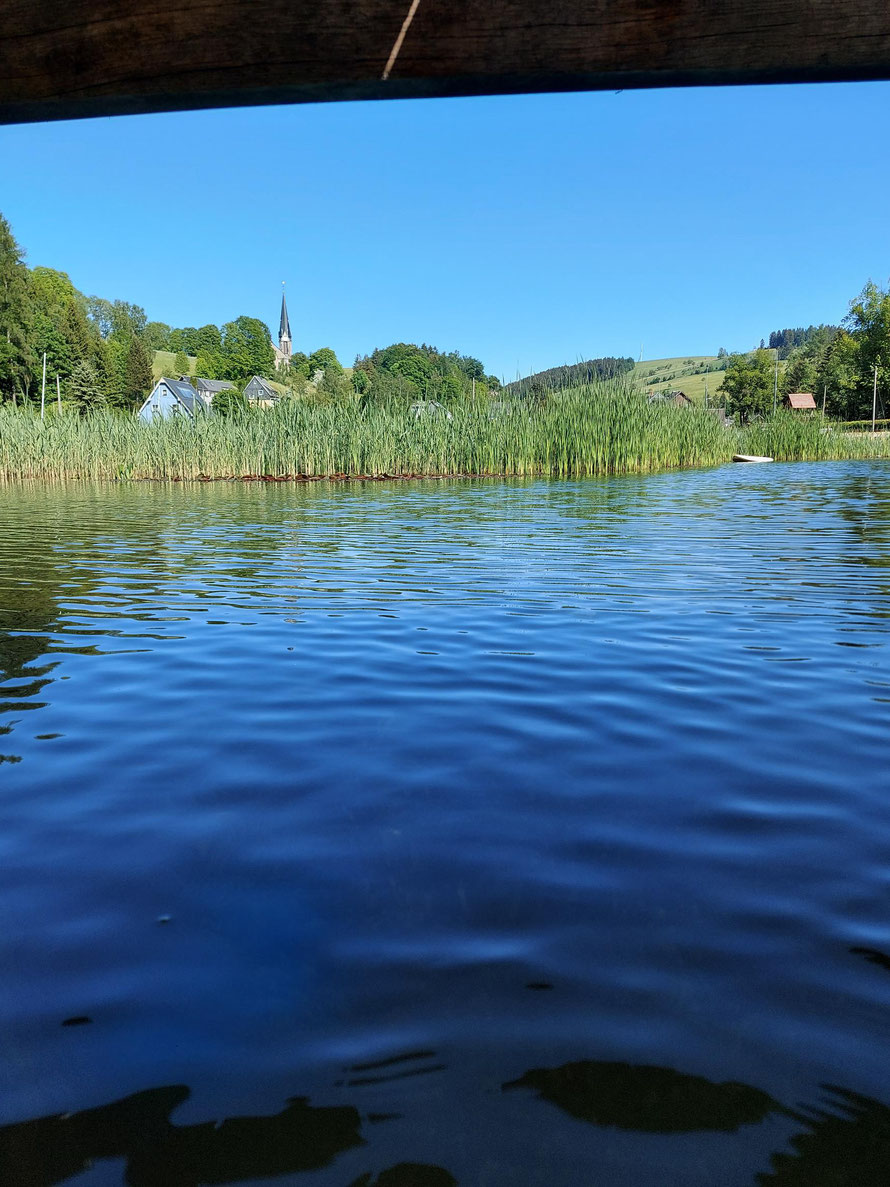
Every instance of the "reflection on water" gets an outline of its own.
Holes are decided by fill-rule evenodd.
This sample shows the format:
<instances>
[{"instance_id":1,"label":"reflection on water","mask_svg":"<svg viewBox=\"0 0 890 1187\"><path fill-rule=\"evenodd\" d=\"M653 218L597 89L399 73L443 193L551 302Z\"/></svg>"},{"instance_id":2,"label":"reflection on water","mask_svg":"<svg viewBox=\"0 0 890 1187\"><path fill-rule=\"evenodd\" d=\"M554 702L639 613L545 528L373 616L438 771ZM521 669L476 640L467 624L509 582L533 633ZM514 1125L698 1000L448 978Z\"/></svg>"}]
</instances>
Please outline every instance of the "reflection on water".
<instances>
[{"instance_id":1,"label":"reflection on water","mask_svg":"<svg viewBox=\"0 0 890 1187\"><path fill-rule=\"evenodd\" d=\"M356 1109L311 1107L305 1098L292 1098L281 1112L272 1117L237 1117L187 1126L172 1125L169 1115L191 1095L187 1087L175 1085L141 1092L99 1108L50 1117L0 1128L0 1181L38 1187L51 1187L75 1176L102 1159L125 1159L125 1181L131 1187L190 1187L202 1184L223 1184L317 1169L329 1165L342 1151L365 1145L360 1133L361 1119ZM448 1187L456 1182L446 1171L433 1166L403 1163L381 1172L373 1187ZM372 1184L372 1171L357 1178L354 1187Z\"/></svg>"},{"instance_id":2,"label":"reflection on water","mask_svg":"<svg viewBox=\"0 0 890 1187\"><path fill-rule=\"evenodd\" d=\"M858 1187L884 1187L890 1180L890 1108L874 1099L830 1085L825 1085L826 1096L822 1107L806 1109L799 1118L808 1126L807 1131L790 1137L793 1153L782 1152L772 1155L772 1172L757 1175L757 1187L832 1187L849 1184Z\"/></svg>"},{"instance_id":3,"label":"reflection on water","mask_svg":"<svg viewBox=\"0 0 890 1187\"><path fill-rule=\"evenodd\" d=\"M168 1115L190 1095L187 1087L171 1086L142 1092L100 1108L37 1120L0 1129L0 1166L4 1182L19 1182L49 1187L79 1173L98 1159L126 1159L125 1181L132 1187L161 1187L233 1182L309 1170L329 1165L340 1152L362 1144L359 1113L352 1108L314 1108L303 1098L293 1098L281 1112L271 1117L238 1117L188 1126L173 1126Z\"/></svg>"},{"instance_id":4,"label":"reflection on water","mask_svg":"<svg viewBox=\"0 0 890 1187\"><path fill-rule=\"evenodd\" d=\"M600 481L276 486L0 487L0 1180L5 1186L296 1182L305 1187L649 1187L750 1187L757 1183L852 1187L890 1181L886 1067L890 1042L890 821L886 753L890 722L890 472L883 463L774 466Z\"/></svg>"},{"instance_id":5,"label":"reflection on water","mask_svg":"<svg viewBox=\"0 0 890 1187\"><path fill-rule=\"evenodd\" d=\"M330 1165L341 1152L367 1145L361 1134L362 1118L355 1107L311 1107L306 1098L293 1097L282 1111L271 1117L238 1117L183 1126L173 1125L169 1115L190 1096L188 1087L175 1085L141 1092L103 1107L0 1127L0 1181L30 1187L52 1187L75 1177L103 1158L125 1160L124 1178L129 1187L196 1187L200 1184L226 1184L313 1170ZM755 1175L758 1187L827 1187L846 1183L882 1187L890 1180L890 1109L879 1102L834 1086L825 1086L825 1107L787 1110L757 1089L734 1083L715 1083L668 1068L586 1062L530 1071L503 1089L530 1088L581 1121L645 1133L687 1133L704 1130L735 1132L740 1126L756 1124L775 1110L808 1127L788 1140L793 1152L772 1154L772 1171ZM354 1180L350 1187L449 1187L458 1181L442 1167L404 1161L378 1174L367 1171Z\"/></svg>"},{"instance_id":6,"label":"reflection on water","mask_svg":"<svg viewBox=\"0 0 890 1187\"><path fill-rule=\"evenodd\" d=\"M685 1075L668 1068L582 1061L551 1069L531 1069L519 1079L504 1085L503 1089L530 1088L536 1090L539 1098L555 1104L574 1117L594 1124L650 1133L684 1133L700 1130L734 1132L741 1126L761 1122L776 1106L769 1096L758 1090L738 1083L713 1083L701 1077Z\"/></svg>"}]
</instances>

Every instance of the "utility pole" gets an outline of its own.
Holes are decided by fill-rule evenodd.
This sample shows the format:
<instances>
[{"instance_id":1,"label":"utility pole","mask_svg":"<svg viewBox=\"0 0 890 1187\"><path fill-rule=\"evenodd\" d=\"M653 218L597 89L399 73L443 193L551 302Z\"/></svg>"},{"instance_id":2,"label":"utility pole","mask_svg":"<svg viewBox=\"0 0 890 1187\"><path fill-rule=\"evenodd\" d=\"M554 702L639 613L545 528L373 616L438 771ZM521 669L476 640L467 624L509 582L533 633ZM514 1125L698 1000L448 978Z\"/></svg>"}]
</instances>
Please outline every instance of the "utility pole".
<instances>
[{"instance_id":1,"label":"utility pole","mask_svg":"<svg viewBox=\"0 0 890 1187\"><path fill-rule=\"evenodd\" d=\"M60 386L60 382L58 373L56 377L57 397L57 408L60 413L62 405L61 406Z\"/></svg>"},{"instance_id":2,"label":"utility pole","mask_svg":"<svg viewBox=\"0 0 890 1187\"><path fill-rule=\"evenodd\" d=\"M827 384L824 384L823 387L822 416L824 421L826 404L827 392Z\"/></svg>"},{"instance_id":3,"label":"utility pole","mask_svg":"<svg viewBox=\"0 0 890 1187\"><path fill-rule=\"evenodd\" d=\"M872 426L872 432L876 433L876 417L877 395L877 385L878 367L876 362L874 369L873 403Z\"/></svg>"},{"instance_id":4,"label":"utility pole","mask_svg":"<svg viewBox=\"0 0 890 1187\"><path fill-rule=\"evenodd\" d=\"M46 351L43 354L43 372L42 379L41 402L41 420L45 419L45 398L46 376Z\"/></svg>"},{"instance_id":5,"label":"utility pole","mask_svg":"<svg viewBox=\"0 0 890 1187\"><path fill-rule=\"evenodd\" d=\"M778 374L779 352L778 348L776 348L775 370L774 383L774 394L773 413L775 414L777 410L777 396Z\"/></svg>"}]
</instances>

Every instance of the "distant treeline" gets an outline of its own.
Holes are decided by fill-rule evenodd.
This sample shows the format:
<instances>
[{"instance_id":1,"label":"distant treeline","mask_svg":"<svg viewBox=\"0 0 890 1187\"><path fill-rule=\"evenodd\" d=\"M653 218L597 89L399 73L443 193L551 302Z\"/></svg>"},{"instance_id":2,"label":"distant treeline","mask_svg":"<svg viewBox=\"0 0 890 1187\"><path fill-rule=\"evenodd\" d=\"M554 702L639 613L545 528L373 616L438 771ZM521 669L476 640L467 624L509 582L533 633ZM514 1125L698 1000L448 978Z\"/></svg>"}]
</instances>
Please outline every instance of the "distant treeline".
<instances>
[{"instance_id":1,"label":"distant treeline","mask_svg":"<svg viewBox=\"0 0 890 1187\"><path fill-rule=\"evenodd\" d=\"M788 328L771 332L769 336L768 346L769 350L778 350L778 359L786 359L793 350L807 344L817 337L824 342L825 338L830 341L839 330L838 326L822 324L818 326L812 325L805 327ZM761 348L765 345L761 340Z\"/></svg>"},{"instance_id":2,"label":"distant treeline","mask_svg":"<svg viewBox=\"0 0 890 1187\"><path fill-rule=\"evenodd\" d=\"M548 394L553 391L617 377L633 370L635 364L633 358L604 357L574 364L554 367L515 381L503 387L506 395L524 397L536 397Z\"/></svg>"},{"instance_id":3,"label":"distant treeline","mask_svg":"<svg viewBox=\"0 0 890 1187\"><path fill-rule=\"evenodd\" d=\"M354 389L365 403L433 401L447 403L474 397L480 399L501 388L497 377L487 374L481 360L454 351L445 353L428 344L398 343L356 358L352 378Z\"/></svg>"}]
</instances>

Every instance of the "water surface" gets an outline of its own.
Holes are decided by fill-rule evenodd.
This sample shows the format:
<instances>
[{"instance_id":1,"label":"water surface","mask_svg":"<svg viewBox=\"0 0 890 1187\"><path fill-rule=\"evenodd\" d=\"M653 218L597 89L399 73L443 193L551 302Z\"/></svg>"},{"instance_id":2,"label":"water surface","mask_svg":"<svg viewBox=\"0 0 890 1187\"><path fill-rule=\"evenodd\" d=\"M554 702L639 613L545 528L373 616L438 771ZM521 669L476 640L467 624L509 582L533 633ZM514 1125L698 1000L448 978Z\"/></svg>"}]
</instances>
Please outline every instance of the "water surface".
<instances>
[{"instance_id":1,"label":"water surface","mask_svg":"<svg viewBox=\"0 0 890 1187\"><path fill-rule=\"evenodd\" d=\"M0 1179L4 1184L153 1185L277 1181L302 1187L516 1187L884 1184L890 1180L890 665L890 466L827 462L576 482L0 487Z\"/></svg>"}]
</instances>

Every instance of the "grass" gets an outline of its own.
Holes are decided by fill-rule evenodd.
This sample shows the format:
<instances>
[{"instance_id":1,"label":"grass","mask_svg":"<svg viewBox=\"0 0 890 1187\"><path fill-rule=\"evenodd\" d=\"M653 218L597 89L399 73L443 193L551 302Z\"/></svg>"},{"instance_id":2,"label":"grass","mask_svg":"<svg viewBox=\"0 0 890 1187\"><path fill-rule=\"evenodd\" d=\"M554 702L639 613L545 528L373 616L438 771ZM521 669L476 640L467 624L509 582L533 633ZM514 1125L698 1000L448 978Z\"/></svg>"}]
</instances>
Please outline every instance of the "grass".
<instances>
[{"instance_id":1,"label":"grass","mask_svg":"<svg viewBox=\"0 0 890 1187\"><path fill-rule=\"evenodd\" d=\"M684 356L680 357L641 361L636 364L631 374L633 379L639 383L648 394L666 390L681 390L696 403L704 403L705 379L711 399L722 381L723 371L716 370L718 362L717 356Z\"/></svg>"},{"instance_id":2,"label":"grass","mask_svg":"<svg viewBox=\"0 0 890 1187\"><path fill-rule=\"evenodd\" d=\"M723 380L724 371L718 368L718 364L722 367L724 360L720 360L715 356L680 356L673 358L646 360L636 364L631 375L649 393L667 390L681 390L696 404L705 404L705 388L707 387L709 403L716 404L715 395ZM780 379L787 363L781 360L779 366Z\"/></svg>"},{"instance_id":3,"label":"grass","mask_svg":"<svg viewBox=\"0 0 890 1187\"><path fill-rule=\"evenodd\" d=\"M726 463L734 452L765 454L781 460L890 456L890 438L857 436L823 428L821 418L784 413L744 431L726 427L707 410L648 404L639 390L625 379L569 390L539 406L519 402L493 407L486 401L453 406L451 420L441 415L415 419L401 406L323 405L284 399L270 411L253 410L232 418L171 419L147 425L129 415L104 412L86 418L64 412L41 421L34 411L0 407L0 476L8 478L186 479L257 476L292 477L466 475L571 477L602 474L641 473Z\"/></svg>"},{"instance_id":4,"label":"grass","mask_svg":"<svg viewBox=\"0 0 890 1187\"><path fill-rule=\"evenodd\" d=\"M152 366L153 379L156 383L161 377L178 378L179 375L175 368L176 352L166 351L154 351ZM193 377L196 373L197 357L188 355L188 374Z\"/></svg>"}]
</instances>

